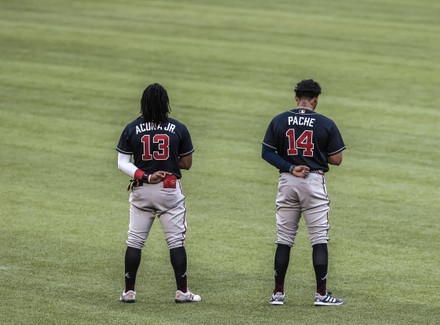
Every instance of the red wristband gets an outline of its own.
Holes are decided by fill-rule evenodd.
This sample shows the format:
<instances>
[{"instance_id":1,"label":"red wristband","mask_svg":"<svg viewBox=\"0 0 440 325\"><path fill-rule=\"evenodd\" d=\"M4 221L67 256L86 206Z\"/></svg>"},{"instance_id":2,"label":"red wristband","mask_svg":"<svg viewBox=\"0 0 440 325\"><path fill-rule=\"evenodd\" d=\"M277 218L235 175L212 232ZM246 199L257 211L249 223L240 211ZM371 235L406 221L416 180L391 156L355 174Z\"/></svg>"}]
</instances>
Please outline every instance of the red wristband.
<instances>
[{"instance_id":1,"label":"red wristband","mask_svg":"<svg viewBox=\"0 0 440 325\"><path fill-rule=\"evenodd\" d=\"M143 171L139 169L137 169L134 174L134 178L138 180L142 179L144 175L144 171Z\"/></svg>"}]
</instances>

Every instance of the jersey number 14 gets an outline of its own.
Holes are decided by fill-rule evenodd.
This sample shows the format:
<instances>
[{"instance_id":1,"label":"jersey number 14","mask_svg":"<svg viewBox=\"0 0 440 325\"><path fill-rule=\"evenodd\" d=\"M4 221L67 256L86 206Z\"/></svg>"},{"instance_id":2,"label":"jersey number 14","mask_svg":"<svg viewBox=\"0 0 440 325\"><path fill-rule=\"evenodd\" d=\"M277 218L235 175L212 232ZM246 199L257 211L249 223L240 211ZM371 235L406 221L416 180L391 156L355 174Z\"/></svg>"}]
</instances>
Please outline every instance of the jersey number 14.
<instances>
[{"instance_id":1,"label":"jersey number 14","mask_svg":"<svg viewBox=\"0 0 440 325\"><path fill-rule=\"evenodd\" d=\"M305 130L300 136L296 138L295 129L288 129L286 133L288 140L289 146L287 152L288 155L298 155L298 149L303 149L302 155L308 157L312 157L313 155L314 144L313 141L313 130Z\"/></svg>"}]
</instances>

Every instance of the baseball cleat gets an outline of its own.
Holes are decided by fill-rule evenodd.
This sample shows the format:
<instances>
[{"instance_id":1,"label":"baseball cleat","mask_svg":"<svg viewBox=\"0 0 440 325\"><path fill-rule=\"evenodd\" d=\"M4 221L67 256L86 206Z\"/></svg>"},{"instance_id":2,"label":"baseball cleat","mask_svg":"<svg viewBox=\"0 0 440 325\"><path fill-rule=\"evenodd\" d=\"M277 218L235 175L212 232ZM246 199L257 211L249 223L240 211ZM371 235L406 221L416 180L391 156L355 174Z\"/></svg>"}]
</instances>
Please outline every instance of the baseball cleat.
<instances>
[{"instance_id":1,"label":"baseball cleat","mask_svg":"<svg viewBox=\"0 0 440 325\"><path fill-rule=\"evenodd\" d=\"M189 290L185 293L177 289L175 297L175 302L177 303L196 302L200 302L201 300L201 296L196 294L194 294L190 291Z\"/></svg>"},{"instance_id":2,"label":"baseball cleat","mask_svg":"<svg viewBox=\"0 0 440 325\"><path fill-rule=\"evenodd\" d=\"M331 292L326 292L328 293L324 296L321 296L319 293L315 293L314 304L316 306L333 306L340 305L344 303L343 299L333 297L331 294Z\"/></svg>"},{"instance_id":3,"label":"baseball cleat","mask_svg":"<svg viewBox=\"0 0 440 325\"><path fill-rule=\"evenodd\" d=\"M284 294L280 292L276 292L278 293L273 293L271 298L269 302L269 304L274 305L283 305L284 303L285 294Z\"/></svg>"},{"instance_id":4,"label":"baseball cleat","mask_svg":"<svg viewBox=\"0 0 440 325\"><path fill-rule=\"evenodd\" d=\"M122 294L119 300L125 303L134 303L136 300L136 292L132 290L128 290L130 291L124 292Z\"/></svg>"}]
</instances>

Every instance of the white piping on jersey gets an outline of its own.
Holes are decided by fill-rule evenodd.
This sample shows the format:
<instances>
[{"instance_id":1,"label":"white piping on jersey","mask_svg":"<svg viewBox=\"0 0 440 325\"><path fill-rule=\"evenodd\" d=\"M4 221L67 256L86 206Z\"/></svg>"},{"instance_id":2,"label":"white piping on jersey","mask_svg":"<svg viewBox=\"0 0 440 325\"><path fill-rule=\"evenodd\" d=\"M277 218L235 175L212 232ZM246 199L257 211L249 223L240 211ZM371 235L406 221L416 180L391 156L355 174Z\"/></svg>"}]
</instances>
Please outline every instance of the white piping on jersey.
<instances>
[{"instance_id":1,"label":"white piping on jersey","mask_svg":"<svg viewBox=\"0 0 440 325\"><path fill-rule=\"evenodd\" d=\"M181 157L182 157L190 154L194 152L194 149L191 150L191 151L181 154L178 155Z\"/></svg>"},{"instance_id":2,"label":"white piping on jersey","mask_svg":"<svg viewBox=\"0 0 440 325\"><path fill-rule=\"evenodd\" d=\"M126 154L132 155L134 153L132 152L128 152L120 149L116 147L116 150L121 153Z\"/></svg>"},{"instance_id":3,"label":"white piping on jersey","mask_svg":"<svg viewBox=\"0 0 440 325\"><path fill-rule=\"evenodd\" d=\"M338 150L331 153L327 153L328 156L330 156L340 152L346 149L346 146L343 147Z\"/></svg>"},{"instance_id":4,"label":"white piping on jersey","mask_svg":"<svg viewBox=\"0 0 440 325\"><path fill-rule=\"evenodd\" d=\"M277 150L277 148L265 143L266 142L262 142L262 144L273 149Z\"/></svg>"}]
</instances>

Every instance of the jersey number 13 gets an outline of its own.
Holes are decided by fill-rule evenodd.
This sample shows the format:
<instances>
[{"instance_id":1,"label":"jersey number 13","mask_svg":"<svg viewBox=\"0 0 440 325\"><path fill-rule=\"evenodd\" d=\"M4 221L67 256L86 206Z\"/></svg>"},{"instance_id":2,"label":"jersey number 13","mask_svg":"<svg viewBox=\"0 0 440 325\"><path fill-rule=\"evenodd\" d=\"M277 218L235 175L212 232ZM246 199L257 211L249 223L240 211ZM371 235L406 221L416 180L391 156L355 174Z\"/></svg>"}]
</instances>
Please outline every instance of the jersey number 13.
<instances>
[{"instance_id":1,"label":"jersey number 13","mask_svg":"<svg viewBox=\"0 0 440 325\"><path fill-rule=\"evenodd\" d=\"M157 145L157 150L151 151L151 135L144 135L141 139L143 146L143 152L142 159L147 161L152 159L159 160L167 160L169 157L169 136L166 134L157 134L152 137L152 142Z\"/></svg>"}]
</instances>

